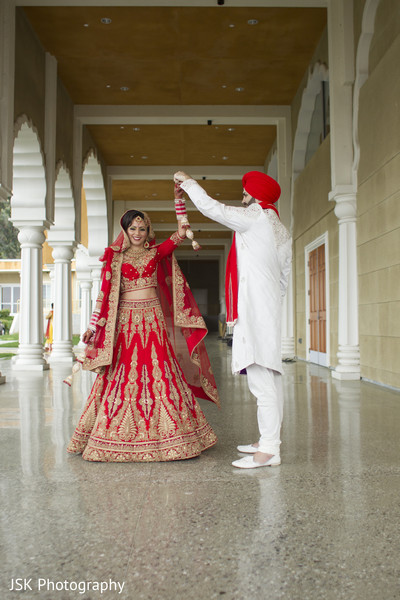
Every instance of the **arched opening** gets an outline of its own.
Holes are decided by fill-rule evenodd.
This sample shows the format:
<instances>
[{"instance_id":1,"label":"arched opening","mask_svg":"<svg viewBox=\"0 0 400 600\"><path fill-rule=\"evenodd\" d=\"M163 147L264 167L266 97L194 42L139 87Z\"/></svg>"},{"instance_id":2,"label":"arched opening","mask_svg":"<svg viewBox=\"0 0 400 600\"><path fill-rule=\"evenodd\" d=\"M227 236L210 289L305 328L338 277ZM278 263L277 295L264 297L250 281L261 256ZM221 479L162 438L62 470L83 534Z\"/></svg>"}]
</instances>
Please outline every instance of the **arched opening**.
<instances>
[{"instance_id":1,"label":"arched opening","mask_svg":"<svg viewBox=\"0 0 400 600\"><path fill-rule=\"evenodd\" d=\"M43 355L43 299L42 246L45 239L44 231L49 225L46 212L46 181L43 154L39 137L36 130L26 117L22 117L15 126L16 135L13 154L13 195L11 199L11 220L15 227L19 229L18 239L21 245L21 295L18 327L19 331L19 350L13 365L15 369L26 370L42 370L48 367Z\"/></svg>"},{"instance_id":2,"label":"arched opening","mask_svg":"<svg viewBox=\"0 0 400 600\"><path fill-rule=\"evenodd\" d=\"M308 82L303 94L298 120L294 144L292 168L293 168L293 182L303 170L309 159L319 146L322 140L326 135L328 131L329 115L328 103L329 99L329 93L327 88L328 76L328 70L325 64L317 62L309 76Z\"/></svg>"},{"instance_id":3,"label":"arched opening","mask_svg":"<svg viewBox=\"0 0 400 600\"><path fill-rule=\"evenodd\" d=\"M13 222L18 220L25 221L29 218L29 221L40 220L46 220L46 208L45 204L46 188L46 184L44 164L44 157L38 135L34 128L26 117L17 122L15 130L15 138L13 154L13 194L11 200L11 218Z\"/></svg>"},{"instance_id":4,"label":"arched opening","mask_svg":"<svg viewBox=\"0 0 400 600\"><path fill-rule=\"evenodd\" d=\"M52 254L54 261L54 291L53 336L52 351L49 358L49 362L72 362L73 358L72 345L72 295L71 266L75 245L75 211L70 174L60 162L56 171L54 219L54 223L50 228L47 241L53 249Z\"/></svg>"},{"instance_id":5,"label":"arched opening","mask_svg":"<svg viewBox=\"0 0 400 600\"><path fill-rule=\"evenodd\" d=\"M100 289L101 266L98 260L108 243L108 232L107 203L103 176L101 167L93 151L90 151L84 163L82 186L82 194L87 211L87 221L82 215L82 224L87 223L87 249L83 244L79 245L76 255L76 270L79 283L79 291L81 311L80 332L85 331L90 319L92 302L96 300Z\"/></svg>"},{"instance_id":6,"label":"arched opening","mask_svg":"<svg viewBox=\"0 0 400 600\"><path fill-rule=\"evenodd\" d=\"M86 199L88 227L88 251L91 258L97 259L103 252L108 243L107 203L103 176L100 164L92 151L85 161L83 173L83 186Z\"/></svg>"}]
</instances>

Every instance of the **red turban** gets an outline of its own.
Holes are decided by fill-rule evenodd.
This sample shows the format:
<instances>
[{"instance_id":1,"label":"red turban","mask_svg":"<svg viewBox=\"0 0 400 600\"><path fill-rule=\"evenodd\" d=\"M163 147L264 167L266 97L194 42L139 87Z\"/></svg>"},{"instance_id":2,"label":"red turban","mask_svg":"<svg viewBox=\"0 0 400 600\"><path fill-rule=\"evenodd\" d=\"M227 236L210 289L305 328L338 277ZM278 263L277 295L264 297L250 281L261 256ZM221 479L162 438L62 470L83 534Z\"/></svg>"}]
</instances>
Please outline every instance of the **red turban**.
<instances>
[{"instance_id":1,"label":"red turban","mask_svg":"<svg viewBox=\"0 0 400 600\"><path fill-rule=\"evenodd\" d=\"M279 198L281 193L281 189L278 183L274 179L262 172L256 171L250 171L243 176L242 181L243 187L247 193L248 193L259 202L262 208L267 208L267 205L270 205L276 202Z\"/></svg>"}]
</instances>

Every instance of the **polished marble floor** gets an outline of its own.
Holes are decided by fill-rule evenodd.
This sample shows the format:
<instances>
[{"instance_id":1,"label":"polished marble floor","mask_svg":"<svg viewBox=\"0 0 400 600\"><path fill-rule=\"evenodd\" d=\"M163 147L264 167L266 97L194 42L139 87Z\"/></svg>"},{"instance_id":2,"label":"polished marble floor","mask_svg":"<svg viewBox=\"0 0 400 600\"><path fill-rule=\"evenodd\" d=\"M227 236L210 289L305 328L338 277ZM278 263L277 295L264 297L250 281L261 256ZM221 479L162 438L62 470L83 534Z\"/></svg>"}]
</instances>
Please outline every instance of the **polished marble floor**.
<instances>
[{"instance_id":1,"label":"polished marble floor","mask_svg":"<svg viewBox=\"0 0 400 600\"><path fill-rule=\"evenodd\" d=\"M64 451L94 377L88 373L76 374L72 389L61 383L69 368L55 367L41 375L11 371L10 361L0 362L8 383L0 386L1 506L0 599L55 599L196 600L276 600L394 600L400 598L400 393L363 382L337 382L328 370L300 362L284 363L285 410L281 467L244 471L233 468L230 462L238 457L235 444L253 442L257 437L254 399L248 394L245 377L230 375L230 347L214 337L208 345L222 400L222 410L204 401L200 402L219 438L218 444L198 458L181 462L136 464L89 463Z\"/></svg>"}]
</instances>

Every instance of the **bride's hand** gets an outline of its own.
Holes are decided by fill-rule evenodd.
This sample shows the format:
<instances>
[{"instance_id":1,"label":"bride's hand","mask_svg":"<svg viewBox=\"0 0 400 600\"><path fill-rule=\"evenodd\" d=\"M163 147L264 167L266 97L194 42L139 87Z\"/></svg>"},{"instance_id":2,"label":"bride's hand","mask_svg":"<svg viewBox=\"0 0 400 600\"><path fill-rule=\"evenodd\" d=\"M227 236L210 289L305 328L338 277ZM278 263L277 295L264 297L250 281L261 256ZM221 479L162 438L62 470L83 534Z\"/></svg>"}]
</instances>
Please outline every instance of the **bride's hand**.
<instances>
[{"instance_id":1,"label":"bride's hand","mask_svg":"<svg viewBox=\"0 0 400 600\"><path fill-rule=\"evenodd\" d=\"M186 180L191 179L191 176L182 171L179 171L174 174L174 182L177 184L179 184Z\"/></svg>"},{"instance_id":2,"label":"bride's hand","mask_svg":"<svg viewBox=\"0 0 400 600\"><path fill-rule=\"evenodd\" d=\"M83 343L88 344L91 338L94 335L92 331L93 330L87 329L83 335L82 334L82 339Z\"/></svg>"}]
</instances>

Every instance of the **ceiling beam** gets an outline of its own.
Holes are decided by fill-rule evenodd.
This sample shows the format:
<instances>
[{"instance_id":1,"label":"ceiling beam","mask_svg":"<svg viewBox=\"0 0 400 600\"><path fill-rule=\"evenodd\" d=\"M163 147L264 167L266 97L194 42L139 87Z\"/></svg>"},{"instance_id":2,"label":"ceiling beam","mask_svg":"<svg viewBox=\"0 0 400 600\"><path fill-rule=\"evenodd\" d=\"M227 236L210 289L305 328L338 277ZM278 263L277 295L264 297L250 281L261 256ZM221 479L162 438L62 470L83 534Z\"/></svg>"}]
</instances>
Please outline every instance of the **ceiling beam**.
<instances>
[{"instance_id":1,"label":"ceiling beam","mask_svg":"<svg viewBox=\"0 0 400 600\"><path fill-rule=\"evenodd\" d=\"M281 118L290 118L290 107L283 105L175 105L76 105L74 115L82 124L93 125L208 125L211 120L213 125L276 125Z\"/></svg>"},{"instance_id":2,"label":"ceiling beam","mask_svg":"<svg viewBox=\"0 0 400 600\"><path fill-rule=\"evenodd\" d=\"M164 166L112 166L107 168L107 175L113 180L172 180L172 177L175 172L183 169L183 165L169 166ZM255 170L260 171L264 171L264 166L260 165L214 166L203 166L193 165L188 168L190 175L199 180L203 179L222 180L241 180L244 173Z\"/></svg>"},{"instance_id":3,"label":"ceiling beam","mask_svg":"<svg viewBox=\"0 0 400 600\"><path fill-rule=\"evenodd\" d=\"M192 222L191 220L190 225L193 232L199 231L216 232L226 232L230 230L226 227L216 222L207 223L201 222ZM155 218L151 216L152 225L161 231L168 231L173 230L176 226L176 222L161 222L153 219ZM143 203L143 209L145 212L149 212L148 208ZM172 207L172 212L174 211L174 207Z\"/></svg>"},{"instance_id":4,"label":"ceiling beam","mask_svg":"<svg viewBox=\"0 0 400 600\"><path fill-rule=\"evenodd\" d=\"M155 200L151 199L151 203L148 207L146 203L146 212L156 212L168 210L171 210L171 204L174 211L174 206L171 202L171 198L167 198L164 200ZM230 204L238 206L241 206L241 201L236 198L229 200L224 200L224 204ZM199 210L191 203L186 203L186 212L196 212ZM114 200L114 202L122 202L127 203L127 200Z\"/></svg>"},{"instance_id":5,"label":"ceiling beam","mask_svg":"<svg viewBox=\"0 0 400 600\"><path fill-rule=\"evenodd\" d=\"M215 0L7 0L13 1L16 6L89 6L94 6L133 7L191 7L217 7L217 1ZM302 7L327 7L329 0L229 0L229 8L236 7L252 8L259 7L287 7L291 8ZM224 7L218 7L220 10Z\"/></svg>"}]
</instances>

